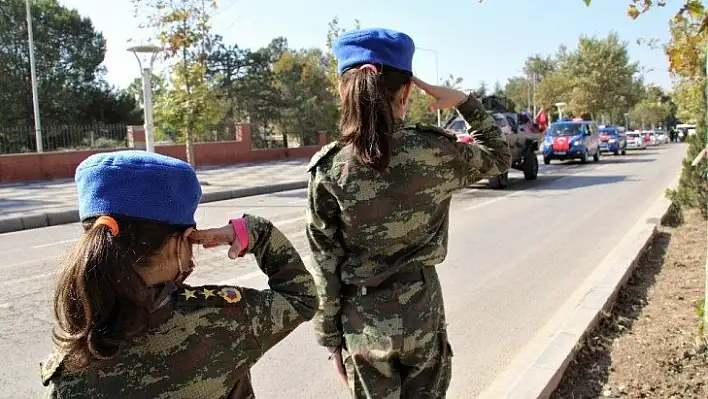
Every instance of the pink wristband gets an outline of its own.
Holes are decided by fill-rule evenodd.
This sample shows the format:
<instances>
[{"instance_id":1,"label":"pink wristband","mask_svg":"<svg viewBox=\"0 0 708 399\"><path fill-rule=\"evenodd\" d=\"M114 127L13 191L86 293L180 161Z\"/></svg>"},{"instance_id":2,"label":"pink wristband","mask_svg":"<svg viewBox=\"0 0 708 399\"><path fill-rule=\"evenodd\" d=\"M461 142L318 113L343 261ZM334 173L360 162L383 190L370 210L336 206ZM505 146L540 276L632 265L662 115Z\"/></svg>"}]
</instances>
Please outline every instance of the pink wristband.
<instances>
[{"instance_id":1,"label":"pink wristband","mask_svg":"<svg viewBox=\"0 0 708 399\"><path fill-rule=\"evenodd\" d=\"M238 240L241 250L238 256L242 256L248 248L249 244L249 237L247 229L244 218L239 218L230 220L233 229L237 240Z\"/></svg>"}]
</instances>

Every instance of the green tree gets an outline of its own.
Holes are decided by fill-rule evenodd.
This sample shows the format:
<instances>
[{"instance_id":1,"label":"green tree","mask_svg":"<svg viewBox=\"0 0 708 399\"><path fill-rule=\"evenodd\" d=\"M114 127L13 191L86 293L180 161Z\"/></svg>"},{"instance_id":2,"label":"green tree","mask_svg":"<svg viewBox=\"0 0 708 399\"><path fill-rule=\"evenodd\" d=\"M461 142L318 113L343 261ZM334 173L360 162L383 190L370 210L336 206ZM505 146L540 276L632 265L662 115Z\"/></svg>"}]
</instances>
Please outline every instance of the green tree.
<instances>
[{"instance_id":1,"label":"green tree","mask_svg":"<svg viewBox=\"0 0 708 399\"><path fill-rule=\"evenodd\" d=\"M123 94L134 99L141 107L144 99L143 86L143 82L141 77L137 77L123 90ZM152 74L151 82L153 99L162 96L167 87L166 81L162 75Z\"/></svg>"},{"instance_id":2,"label":"green tree","mask_svg":"<svg viewBox=\"0 0 708 399\"><path fill-rule=\"evenodd\" d=\"M553 112L556 109L555 104L561 102L569 103L573 97L573 86L570 77L561 72L550 75L537 84L536 89L536 101L539 106Z\"/></svg>"},{"instance_id":3,"label":"green tree","mask_svg":"<svg viewBox=\"0 0 708 399\"><path fill-rule=\"evenodd\" d=\"M89 123L84 118L88 115L94 120L100 120L100 115L91 111L92 106L107 101L110 95L117 96L113 89L107 87L103 79L104 69L101 65L105 57L106 43L102 34L95 29L90 19L83 17L75 10L64 7L55 0L31 2L36 67L40 109L42 121L45 126L53 124ZM25 0L3 0L0 4L0 89L0 125L29 125L33 119L33 109L26 18Z\"/></svg>"},{"instance_id":4,"label":"green tree","mask_svg":"<svg viewBox=\"0 0 708 399\"><path fill-rule=\"evenodd\" d=\"M432 103L432 99L417 87L412 87L408 105L408 111L406 115L406 121L410 123L418 123L432 125L437 125L437 117L435 112L431 112L429 108Z\"/></svg>"},{"instance_id":5,"label":"green tree","mask_svg":"<svg viewBox=\"0 0 708 399\"><path fill-rule=\"evenodd\" d=\"M516 77L509 78L504 88L504 96L509 99L513 101L517 106L517 111L519 111L521 106L528 103L528 87L527 80L523 77L516 76Z\"/></svg>"},{"instance_id":6,"label":"green tree","mask_svg":"<svg viewBox=\"0 0 708 399\"><path fill-rule=\"evenodd\" d=\"M696 121L696 134L688 137L689 147L684 161L678 188L674 190L668 190L667 194L674 204L680 207L699 209L703 217L708 219L708 157L706 153L708 146L708 130L706 116L708 105L708 88L706 72L708 33L708 11L699 3L692 10L674 18L670 24L671 40L665 49L671 61L671 68L678 76L675 82L675 96L680 115L687 120Z\"/></svg>"},{"instance_id":7,"label":"green tree","mask_svg":"<svg viewBox=\"0 0 708 399\"><path fill-rule=\"evenodd\" d=\"M631 120L639 123L644 127L660 126L669 115L670 112L668 104L662 102L656 99L650 98L643 100L633 107L633 109L628 113Z\"/></svg>"},{"instance_id":8,"label":"green tree","mask_svg":"<svg viewBox=\"0 0 708 399\"><path fill-rule=\"evenodd\" d=\"M503 96L504 94L504 89L501 85L501 84L498 80L496 81L495 82L493 88L493 92L492 94L499 96Z\"/></svg>"},{"instance_id":9,"label":"green tree","mask_svg":"<svg viewBox=\"0 0 708 399\"><path fill-rule=\"evenodd\" d=\"M488 94L488 90L487 85L484 81L480 81L478 87L472 91L475 96L479 97L483 97L487 95Z\"/></svg>"},{"instance_id":10,"label":"green tree","mask_svg":"<svg viewBox=\"0 0 708 399\"><path fill-rule=\"evenodd\" d=\"M526 61L525 60L524 71L525 75L531 80L534 76L537 83L546 77L556 72L557 64L555 60L550 56L545 57L539 54L528 57Z\"/></svg>"},{"instance_id":11,"label":"green tree","mask_svg":"<svg viewBox=\"0 0 708 399\"><path fill-rule=\"evenodd\" d=\"M157 31L157 39L163 47L165 60L170 63L171 70L169 87L161 101L157 101L155 112L169 120L170 128L178 130L185 143L187 161L194 166L194 139L205 132L204 128L212 121L215 98L207 80L207 41L210 29L210 17L207 7L216 8L216 0L132 0L136 15L147 15L145 25ZM179 110L180 114L173 114L173 110ZM170 106L167 110L159 109L165 106Z\"/></svg>"},{"instance_id":12,"label":"green tree","mask_svg":"<svg viewBox=\"0 0 708 399\"><path fill-rule=\"evenodd\" d=\"M235 45L225 45L220 37L216 37L214 41L214 47L208 58L208 79L214 83L219 99L223 102L226 122L237 123L247 119L258 129L266 130L279 119L279 114L285 105L276 86L276 76L272 66L287 50L287 40L281 37L273 39L266 47L253 51L246 49L242 49Z\"/></svg>"},{"instance_id":13,"label":"green tree","mask_svg":"<svg viewBox=\"0 0 708 399\"><path fill-rule=\"evenodd\" d=\"M697 123L699 117L701 113L701 102L700 97L702 96L704 89L701 85L699 80L686 77L679 77L674 80L672 94L677 106L677 116L680 121L684 123Z\"/></svg>"},{"instance_id":14,"label":"green tree","mask_svg":"<svg viewBox=\"0 0 708 399\"><path fill-rule=\"evenodd\" d=\"M273 69L276 79L276 86L284 102L284 106L280 113L278 124L279 130L283 135L286 147L288 135L293 134L298 137L301 144L314 144L315 132L319 131L332 130L336 124L337 108L335 96L330 90L330 82L327 75L326 58L318 48L299 51L286 51L274 65Z\"/></svg>"},{"instance_id":15,"label":"green tree","mask_svg":"<svg viewBox=\"0 0 708 399\"><path fill-rule=\"evenodd\" d=\"M603 39L592 37L580 37L577 50L569 54L563 59L560 67L563 71L564 76L571 80L572 90L572 97L568 99L569 109L578 115L587 114L597 120L605 118L617 124L623 119L622 115L639 100L635 91L636 83L634 76L639 70L639 65L635 62L630 62L626 42L621 41L616 33L612 33Z\"/></svg>"}]
</instances>

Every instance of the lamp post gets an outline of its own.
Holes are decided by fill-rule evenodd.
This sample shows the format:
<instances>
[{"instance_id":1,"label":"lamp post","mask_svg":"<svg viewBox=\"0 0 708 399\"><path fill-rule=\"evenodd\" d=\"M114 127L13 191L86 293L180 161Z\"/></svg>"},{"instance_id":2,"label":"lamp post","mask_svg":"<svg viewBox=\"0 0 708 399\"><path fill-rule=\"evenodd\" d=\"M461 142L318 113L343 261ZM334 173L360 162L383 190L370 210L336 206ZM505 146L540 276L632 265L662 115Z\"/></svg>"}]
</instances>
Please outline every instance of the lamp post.
<instances>
[{"instance_id":1,"label":"lamp post","mask_svg":"<svg viewBox=\"0 0 708 399\"><path fill-rule=\"evenodd\" d=\"M153 64L157 54L163 49L154 45L141 45L131 47L127 49L135 55L141 70L143 85L144 123L146 146L146 151L151 152L155 152L154 145L152 92L151 81Z\"/></svg>"},{"instance_id":2,"label":"lamp post","mask_svg":"<svg viewBox=\"0 0 708 399\"><path fill-rule=\"evenodd\" d=\"M440 85L440 79L438 66L438 55L436 50L426 48L416 47L414 47L418 50L431 52L434 56L435 60L436 75L436 79L437 85ZM441 111L439 108L436 113L437 115L437 125L438 127L442 127L441 122Z\"/></svg>"},{"instance_id":3,"label":"lamp post","mask_svg":"<svg viewBox=\"0 0 708 399\"><path fill-rule=\"evenodd\" d=\"M628 133L629 129L629 113L625 113L624 115L625 119L625 124L626 130Z\"/></svg>"},{"instance_id":4,"label":"lamp post","mask_svg":"<svg viewBox=\"0 0 708 399\"><path fill-rule=\"evenodd\" d=\"M37 152L43 152L42 135L41 121L39 107L38 93L35 62L32 21L30 0L26 0L26 12L28 31L28 35L29 55L30 63L31 81L33 100L36 143Z\"/></svg>"},{"instance_id":5,"label":"lamp post","mask_svg":"<svg viewBox=\"0 0 708 399\"><path fill-rule=\"evenodd\" d=\"M562 107L563 107L567 104L563 102L559 102L554 105L558 108L559 117L559 121L562 120L563 116L562 111Z\"/></svg>"}]
</instances>

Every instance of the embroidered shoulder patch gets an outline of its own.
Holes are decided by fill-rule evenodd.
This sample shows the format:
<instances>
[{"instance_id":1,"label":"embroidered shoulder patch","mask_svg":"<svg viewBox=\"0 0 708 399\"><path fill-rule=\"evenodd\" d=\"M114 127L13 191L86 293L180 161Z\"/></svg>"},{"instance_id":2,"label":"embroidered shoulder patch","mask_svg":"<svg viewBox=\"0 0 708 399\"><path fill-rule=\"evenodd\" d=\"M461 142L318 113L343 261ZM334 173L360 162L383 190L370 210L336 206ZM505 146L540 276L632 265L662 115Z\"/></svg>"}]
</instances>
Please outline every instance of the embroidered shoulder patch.
<instances>
[{"instance_id":1,"label":"embroidered shoulder patch","mask_svg":"<svg viewBox=\"0 0 708 399\"><path fill-rule=\"evenodd\" d=\"M235 287L223 287L219 292L219 296L221 296L226 302L231 303L235 303L241 301L241 294L239 290Z\"/></svg>"},{"instance_id":2,"label":"embroidered shoulder patch","mask_svg":"<svg viewBox=\"0 0 708 399\"><path fill-rule=\"evenodd\" d=\"M227 286L209 285L207 286L194 286L184 287L174 293L173 298L178 305L190 307L217 306L221 306L238 303L242 298L242 294L240 288L233 286Z\"/></svg>"},{"instance_id":3,"label":"embroidered shoulder patch","mask_svg":"<svg viewBox=\"0 0 708 399\"><path fill-rule=\"evenodd\" d=\"M64 356L62 352L56 350L44 359L40 364L40 372L42 384L46 387L53 376L54 376L60 367Z\"/></svg>"}]
</instances>

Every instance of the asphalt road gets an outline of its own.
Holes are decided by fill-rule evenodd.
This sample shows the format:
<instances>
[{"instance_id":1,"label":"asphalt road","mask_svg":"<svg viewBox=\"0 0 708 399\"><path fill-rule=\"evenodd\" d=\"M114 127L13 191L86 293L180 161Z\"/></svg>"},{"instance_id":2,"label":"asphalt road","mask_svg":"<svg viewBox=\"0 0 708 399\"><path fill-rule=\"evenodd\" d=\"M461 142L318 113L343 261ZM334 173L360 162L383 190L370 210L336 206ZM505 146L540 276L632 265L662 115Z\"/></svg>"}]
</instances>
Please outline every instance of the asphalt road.
<instances>
[{"instance_id":1,"label":"asphalt road","mask_svg":"<svg viewBox=\"0 0 708 399\"><path fill-rule=\"evenodd\" d=\"M450 334L454 355L452 384L448 398L472 398L491 382L546 322L570 294L676 176L685 153L685 145L670 145L621 156L605 155L599 164L554 163L548 166L542 165L538 181L524 181L519 172L512 172L512 186L504 191L489 190L480 185L456 194L452 206L448 259L438 268L443 283ZM51 295L56 266L64 252L80 235L78 223L0 235L0 351L4 359L0 374L0 398L39 397L41 390L38 362L51 351ZM262 398L347 398L346 392L335 378L322 348L315 345L311 325L304 325L268 353L253 369L256 394ZM303 233L305 190L293 191L205 204L198 211L198 226L219 226L245 212L270 218L294 243L309 264L310 259ZM224 249L207 250L199 249L196 256L197 270L190 279L191 284L228 282L246 286L265 287L265 280L250 258L233 263L226 257Z\"/></svg>"}]
</instances>

